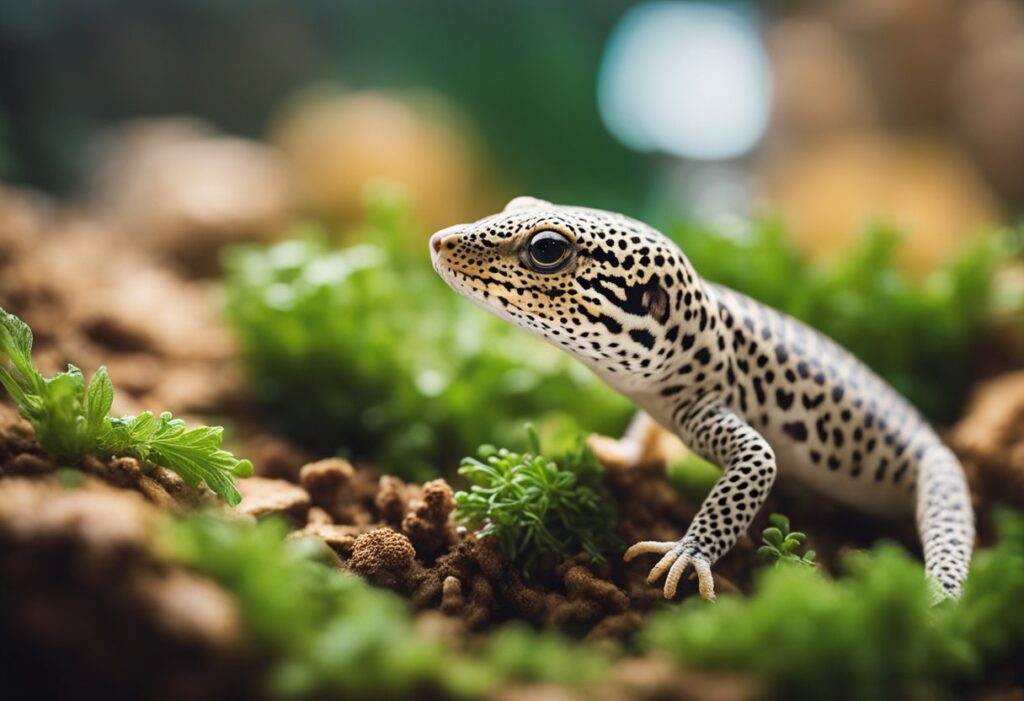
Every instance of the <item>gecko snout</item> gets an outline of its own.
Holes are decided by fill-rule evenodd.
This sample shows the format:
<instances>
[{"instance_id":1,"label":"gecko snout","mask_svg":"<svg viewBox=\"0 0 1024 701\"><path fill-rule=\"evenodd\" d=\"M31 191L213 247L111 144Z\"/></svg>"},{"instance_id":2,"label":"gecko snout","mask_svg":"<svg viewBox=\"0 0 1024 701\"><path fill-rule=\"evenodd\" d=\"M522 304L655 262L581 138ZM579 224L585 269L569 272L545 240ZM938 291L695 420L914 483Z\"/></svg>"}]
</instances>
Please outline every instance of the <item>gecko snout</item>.
<instances>
[{"instance_id":1,"label":"gecko snout","mask_svg":"<svg viewBox=\"0 0 1024 701\"><path fill-rule=\"evenodd\" d=\"M458 231L462 227L458 226L452 226L437 232L430 237L430 246L433 253L439 253L445 240L451 237L453 240Z\"/></svg>"}]
</instances>

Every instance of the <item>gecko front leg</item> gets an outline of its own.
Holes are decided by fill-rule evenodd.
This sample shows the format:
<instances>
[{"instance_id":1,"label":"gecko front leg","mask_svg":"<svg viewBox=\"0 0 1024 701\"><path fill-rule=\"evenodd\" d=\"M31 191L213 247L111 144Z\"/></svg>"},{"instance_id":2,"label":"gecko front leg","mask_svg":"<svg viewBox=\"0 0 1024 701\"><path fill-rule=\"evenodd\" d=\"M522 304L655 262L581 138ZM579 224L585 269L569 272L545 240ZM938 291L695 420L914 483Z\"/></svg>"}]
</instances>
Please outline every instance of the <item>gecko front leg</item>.
<instances>
[{"instance_id":1,"label":"gecko front leg","mask_svg":"<svg viewBox=\"0 0 1024 701\"><path fill-rule=\"evenodd\" d=\"M665 598L671 598L675 595L678 583L688 566L692 565L697 576L701 596L708 600L714 599L714 586L710 567L732 548L738 538L747 528L769 492L776 476L776 466L774 454L767 441L756 431L727 408L719 404L712 404L697 410L681 429L682 436L693 451L724 468L724 472L706 498L683 538L675 542L643 541L631 546L623 555L626 561L646 553L663 554L662 558L651 570L648 580L652 584L667 572L664 587Z\"/></svg>"}]
</instances>

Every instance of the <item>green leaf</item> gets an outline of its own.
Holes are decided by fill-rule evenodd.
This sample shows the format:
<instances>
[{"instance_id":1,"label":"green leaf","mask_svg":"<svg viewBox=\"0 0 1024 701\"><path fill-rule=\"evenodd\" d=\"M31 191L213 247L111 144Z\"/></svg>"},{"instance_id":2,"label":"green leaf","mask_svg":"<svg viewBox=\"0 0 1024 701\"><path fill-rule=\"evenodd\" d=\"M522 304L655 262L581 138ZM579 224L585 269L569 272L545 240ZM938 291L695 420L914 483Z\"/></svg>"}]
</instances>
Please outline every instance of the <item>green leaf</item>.
<instances>
[{"instance_id":1,"label":"green leaf","mask_svg":"<svg viewBox=\"0 0 1024 701\"><path fill-rule=\"evenodd\" d=\"M781 547L783 543L783 535L779 528L775 527L769 527L763 530L763 538L766 543L777 548Z\"/></svg>"},{"instance_id":2,"label":"green leaf","mask_svg":"<svg viewBox=\"0 0 1024 701\"><path fill-rule=\"evenodd\" d=\"M774 513L769 516L769 523L784 534L789 533L790 527L789 519L785 515L778 513Z\"/></svg>"},{"instance_id":3,"label":"green leaf","mask_svg":"<svg viewBox=\"0 0 1024 701\"><path fill-rule=\"evenodd\" d=\"M112 384L105 366L101 366L93 376L88 387L86 399L86 421L90 435L98 437L104 429L106 420L112 407L114 393Z\"/></svg>"},{"instance_id":4,"label":"green leaf","mask_svg":"<svg viewBox=\"0 0 1024 701\"><path fill-rule=\"evenodd\" d=\"M33 342L33 335L29 326L16 316L11 314L0 308L0 352L20 360L28 361L31 357Z\"/></svg>"},{"instance_id":5,"label":"green leaf","mask_svg":"<svg viewBox=\"0 0 1024 701\"><path fill-rule=\"evenodd\" d=\"M251 461L237 459L230 453L221 449L224 430L220 427L201 427L187 429L183 421L166 412L157 417L149 411L135 417L109 420L108 429L102 439L102 445L106 452L132 455L151 465L160 465L178 473L190 487L198 487L202 482L233 506L240 502L241 497L233 478L252 475Z\"/></svg>"}]
</instances>

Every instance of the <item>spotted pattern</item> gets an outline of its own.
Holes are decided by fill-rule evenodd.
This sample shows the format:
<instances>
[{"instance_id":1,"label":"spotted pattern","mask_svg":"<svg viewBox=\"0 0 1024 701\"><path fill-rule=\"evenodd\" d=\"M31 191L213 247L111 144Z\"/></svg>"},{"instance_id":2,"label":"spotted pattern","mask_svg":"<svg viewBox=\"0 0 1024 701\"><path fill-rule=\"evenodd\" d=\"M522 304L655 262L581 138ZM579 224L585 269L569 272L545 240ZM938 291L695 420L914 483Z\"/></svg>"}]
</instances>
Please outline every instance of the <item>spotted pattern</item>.
<instances>
[{"instance_id":1,"label":"spotted pattern","mask_svg":"<svg viewBox=\"0 0 1024 701\"><path fill-rule=\"evenodd\" d=\"M516 198L501 214L439 232L431 239L434 267L450 286L479 305L572 353L663 425L676 431L691 448L725 470L680 542L640 542L627 551L627 559L647 552L663 555L651 572L651 582L665 574L665 596L672 596L685 569L693 566L705 598L714 597L710 568L746 530L779 473L840 502L884 517L916 514L927 572L949 596L958 596L967 572L974 540L973 515L962 467L920 416L900 395L842 348L818 332L739 293L702 280L679 248L656 230L624 216L592 209L558 206L530 198ZM557 269L540 271L531 263L528 244L534 235L555 231L570 241L571 252Z\"/></svg>"}]
</instances>

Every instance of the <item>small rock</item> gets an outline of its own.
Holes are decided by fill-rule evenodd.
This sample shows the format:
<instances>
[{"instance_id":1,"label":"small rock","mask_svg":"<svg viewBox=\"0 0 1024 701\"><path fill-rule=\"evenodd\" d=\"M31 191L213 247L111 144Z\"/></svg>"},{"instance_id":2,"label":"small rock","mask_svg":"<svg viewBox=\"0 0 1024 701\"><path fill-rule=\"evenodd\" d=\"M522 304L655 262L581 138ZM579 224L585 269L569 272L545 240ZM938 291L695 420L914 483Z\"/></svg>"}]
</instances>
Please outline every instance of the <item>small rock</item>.
<instances>
[{"instance_id":1,"label":"small rock","mask_svg":"<svg viewBox=\"0 0 1024 701\"><path fill-rule=\"evenodd\" d=\"M240 513L258 518L273 514L283 514L298 523L304 522L310 505L310 498L308 493L300 487L283 480L252 477L238 481L239 490L242 495L242 500L238 507Z\"/></svg>"}]
</instances>

